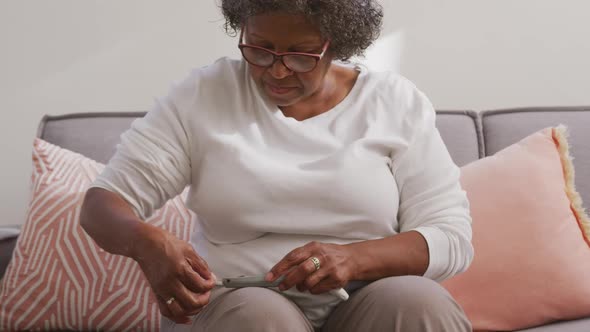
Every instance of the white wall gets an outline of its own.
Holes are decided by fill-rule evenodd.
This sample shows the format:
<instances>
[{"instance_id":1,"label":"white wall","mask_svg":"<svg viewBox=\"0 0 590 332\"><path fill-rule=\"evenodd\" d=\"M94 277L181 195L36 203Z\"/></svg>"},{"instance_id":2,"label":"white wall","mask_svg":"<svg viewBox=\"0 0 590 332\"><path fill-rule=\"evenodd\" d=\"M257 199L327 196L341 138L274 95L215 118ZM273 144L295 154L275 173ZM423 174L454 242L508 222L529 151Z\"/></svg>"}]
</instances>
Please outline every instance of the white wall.
<instances>
[{"instance_id":1,"label":"white wall","mask_svg":"<svg viewBox=\"0 0 590 332\"><path fill-rule=\"evenodd\" d=\"M0 201L0 225L21 223L26 209L30 171L30 147L41 115L91 111L148 110L154 97L165 93L171 81L183 76L190 67L205 65L221 55L237 56L236 40L225 35L216 0L141 1L137 0L58 0L46 1L24 0L0 0L0 108L3 118L0 122L0 139L2 150ZM428 94L437 108L462 108L481 109L520 106L567 105L590 105L590 19L590 2L586 0L384 0L386 16L383 38L367 53L370 67L396 70L407 76Z\"/></svg>"},{"instance_id":2,"label":"white wall","mask_svg":"<svg viewBox=\"0 0 590 332\"><path fill-rule=\"evenodd\" d=\"M222 17L214 0L180 0L170 1L112 0L106 1L54 0L50 1L20 0L8 1L0 0L0 107L2 118L0 130L2 151L0 199L0 225L22 223L26 208L31 167L31 146L39 120L45 114L60 114L74 112L147 110L151 105L154 97L164 94L172 81L181 78L191 67L204 65L223 55L238 56L236 40L227 36L222 27Z\"/></svg>"},{"instance_id":3,"label":"white wall","mask_svg":"<svg viewBox=\"0 0 590 332\"><path fill-rule=\"evenodd\" d=\"M400 66L401 72L424 90L437 108L482 109L527 106L590 105L590 1L584 0L386 0L391 19L389 29L402 36L404 40ZM402 8L395 12L394 7Z\"/></svg>"}]
</instances>

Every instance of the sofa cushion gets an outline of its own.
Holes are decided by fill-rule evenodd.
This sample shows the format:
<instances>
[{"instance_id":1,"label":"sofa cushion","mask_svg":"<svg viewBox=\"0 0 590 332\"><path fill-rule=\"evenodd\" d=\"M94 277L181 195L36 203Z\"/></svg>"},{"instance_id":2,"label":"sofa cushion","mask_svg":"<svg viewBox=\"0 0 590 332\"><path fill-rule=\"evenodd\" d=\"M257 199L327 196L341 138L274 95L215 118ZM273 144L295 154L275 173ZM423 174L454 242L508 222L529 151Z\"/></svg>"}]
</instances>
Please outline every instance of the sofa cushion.
<instances>
[{"instance_id":1,"label":"sofa cushion","mask_svg":"<svg viewBox=\"0 0 590 332\"><path fill-rule=\"evenodd\" d=\"M584 202L590 202L590 144L590 107L546 107L544 108L530 108L487 111L482 113L482 125L486 155L491 155L534 132L546 127L563 124L568 127L570 134L569 140L572 152L574 166L576 170L576 187Z\"/></svg>"},{"instance_id":2,"label":"sofa cushion","mask_svg":"<svg viewBox=\"0 0 590 332\"><path fill-rule=\"evenodd\" d=\"M437 111L436 122L436 126L440 133L443 140L446 145L453 160L457 165L462 166L483 156L483 145L480 134L481 134L477 113L470 111Z\"/></svg>"},{"instance_id":3,"label":"sofa cushion","mask_svg":"<svg viewBox=\"0 0 590 332\"><path fill-rule=\"evenodd\" d=\"M112 255L99 248L80 226L78 215L86 190L104 166L80 155L37 139L33 151L33 168L31 201L26 222L18 239L14 253L5 275L0 284L0 331L49 329L54 330L98 330L115 331L124 330L157 331L160 325L160 316L157 303L141 270L133 260L124 256ZM146 222L166 229L179 238L187 241L193 230L192 216L183 203L183 198L178 196L167 203Z\"/></svg>"},{"instance_id":4,"label":"sofa cushion","mask_svg":"<svg viewBox=\"0 0 590 332\"><path fill-rule=\"evenodd\" d=\"M573 320L554 323L541 326L517 331L520 332L586 332L590 331L590 318L585 318L583 319Z\"/></svg>"},{"instance_id":5,"label":"sofa cushion","mask_svg":"<svg viewBox=\"0 0 590 332\"><path fill-rule=\"evenodd\" d=\"M573 186L573 170L569 158L564 128L549 128L532 135L492 156L474 162L461 168L461 183L469 198L473 223L473 245L476 253L472 264L466 272L448 280L443 284L461 305L472 322L474 330L501 331L520 329L544 324L553 321L590 316L590 285L587 281L590 276L590 221L581 208L581 202Z\"/></svg>"}]
</instances>

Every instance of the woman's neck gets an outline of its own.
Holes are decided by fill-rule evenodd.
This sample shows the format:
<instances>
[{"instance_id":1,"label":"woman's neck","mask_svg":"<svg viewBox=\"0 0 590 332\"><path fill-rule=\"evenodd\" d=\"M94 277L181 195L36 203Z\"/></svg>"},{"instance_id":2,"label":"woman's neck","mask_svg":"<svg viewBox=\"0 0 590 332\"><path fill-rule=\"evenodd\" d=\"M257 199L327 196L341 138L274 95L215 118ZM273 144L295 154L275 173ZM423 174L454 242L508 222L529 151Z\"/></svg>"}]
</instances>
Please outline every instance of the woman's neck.
<instances>
[{"instance_id":1,"label":"woman's neck","mask_svg":"<svg viewBox=\"0 0 590 332\"><path fill-rule=\"evenodd\" d=\"M293 105L287 106L279 107L286 117L291 117L299 121L305 120L330 110L344 100L351 90L354 85L359 74L357 70L347 67L336 65L332 65L327 73L323 83L319 90L308 98Z\"/></svg>"}]
</instances>

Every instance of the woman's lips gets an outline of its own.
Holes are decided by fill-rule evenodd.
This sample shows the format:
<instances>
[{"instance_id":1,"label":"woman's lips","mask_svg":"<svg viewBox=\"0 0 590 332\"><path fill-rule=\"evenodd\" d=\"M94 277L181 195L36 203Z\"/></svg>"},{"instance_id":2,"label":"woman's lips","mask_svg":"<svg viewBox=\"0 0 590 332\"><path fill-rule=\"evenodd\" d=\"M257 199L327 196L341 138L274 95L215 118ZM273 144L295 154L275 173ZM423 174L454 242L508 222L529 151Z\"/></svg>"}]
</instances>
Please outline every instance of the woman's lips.
<instances>
[{"instance_id":1,"label":"woman's lips","mask_svg":"<svg viewBox=\"0 0 590 332\"><path fill-rule=\"evenodd\" d=\"M295 87L280 87L269 84L265 84L268 90L274 94L281 95L287 94L288 93L296 89Z\"/></svg>"}]
</instances>

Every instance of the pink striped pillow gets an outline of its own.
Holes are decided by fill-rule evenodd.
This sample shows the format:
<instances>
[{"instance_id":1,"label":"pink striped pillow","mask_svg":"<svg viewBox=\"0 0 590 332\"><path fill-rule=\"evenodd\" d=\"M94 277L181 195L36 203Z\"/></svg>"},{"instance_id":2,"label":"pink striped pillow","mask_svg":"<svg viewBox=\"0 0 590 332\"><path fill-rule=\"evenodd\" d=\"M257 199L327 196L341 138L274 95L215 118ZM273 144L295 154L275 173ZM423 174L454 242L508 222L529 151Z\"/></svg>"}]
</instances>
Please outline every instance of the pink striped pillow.
<instances>
[{"instance_id":1,"label":"pink striped pillow","mask_svg":"<svg viewBox=\"0 0 590 332\"><path fill-rule=\"evenodd\" d=\"M105 166L81 155L37 139L34 143L33 155L32 196L27 218L13 254L12 260L0 285L0 331L41 329L48 330L62 329L77 330L130 330L159 331L160 319L159 310L153 294L138 265L131 259L109 254L98 247L79 225L78 216L85 190ZM169 202L146 222L165 228L184 240L188 240L192 230L191 215L184 205L182 197L178 196Z\"/></svg>"}]
</instances>

